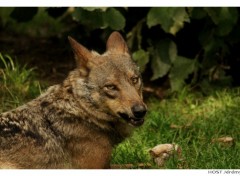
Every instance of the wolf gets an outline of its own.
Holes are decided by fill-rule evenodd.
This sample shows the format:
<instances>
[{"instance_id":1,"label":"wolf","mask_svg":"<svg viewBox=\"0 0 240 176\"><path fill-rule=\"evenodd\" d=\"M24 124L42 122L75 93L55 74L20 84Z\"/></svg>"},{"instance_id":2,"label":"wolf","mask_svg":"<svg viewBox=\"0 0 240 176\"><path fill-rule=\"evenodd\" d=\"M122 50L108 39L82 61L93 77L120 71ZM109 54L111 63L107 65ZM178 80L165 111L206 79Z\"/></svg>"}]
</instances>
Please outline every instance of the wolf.
<instances>
[{"instance_id":1,"label":"wolf","mask_svg":"<svg viewBox=\"0 0 240 176\"><path fill-rule=\"evenodd\" d=\"M130 135L135 127L140 126L144 123L144 117L147 111L147 105L143 102L142 89L143 85L139 69L133 61L131 57L126 43L120 33L115 31L109 36L106 46L106 52L102 54L89 50L72 38L68 37L76 62L76 68L70 72L64 81L60 84L49 87L45 92L35 99L15 109L0 114L0 168L45 169L52 168L54 169L61 168L72 169L70 168L97 169L110 168L111 153L114 147Z\"/></svg>"}]
</instances>

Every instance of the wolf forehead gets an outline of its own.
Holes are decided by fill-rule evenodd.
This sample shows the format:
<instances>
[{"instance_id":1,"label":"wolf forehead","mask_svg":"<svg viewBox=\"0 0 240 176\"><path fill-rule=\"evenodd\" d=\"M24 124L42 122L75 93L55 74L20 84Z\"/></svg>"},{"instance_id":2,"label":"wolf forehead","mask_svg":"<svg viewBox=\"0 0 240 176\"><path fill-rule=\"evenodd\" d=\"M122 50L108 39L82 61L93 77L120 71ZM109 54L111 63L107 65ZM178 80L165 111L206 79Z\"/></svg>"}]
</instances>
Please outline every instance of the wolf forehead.
<instances>
[{"instance_id":1,"label":"wolf forehead","mask_svg":"<svg viewBox=\"0 0 240 176\"><path fill-rule=\"evenodd\" d=\"M94 58L95 60L99 60L99 62L97 62L96 67L97 69L101 69L103 72L104 70L109 73L109 71L112 72L124 73L128 75L138 75L140 74L139 67L134 63L129 54L109 54L107 53Z\"/></svg>"},{"instance_id":2,"label":"wolf forehead","mask_svg":"<svg viewBox=\"0 0 240 176\"><path fill-rule=\"evenodd\" d=\"M138 68L135 63L128 58L131 56L121 55L109 55L99 58L94 58L96 59L100 59L105 60L96 66L95 64L95 68L92 68L88 76L88 79L95 83L98 82L98 84L102 86L106 84L110 84L120 82L122 83L128 81L126 82L131 82L132 77L140 77L139 69Z\"/></svg>"}]
</instances>

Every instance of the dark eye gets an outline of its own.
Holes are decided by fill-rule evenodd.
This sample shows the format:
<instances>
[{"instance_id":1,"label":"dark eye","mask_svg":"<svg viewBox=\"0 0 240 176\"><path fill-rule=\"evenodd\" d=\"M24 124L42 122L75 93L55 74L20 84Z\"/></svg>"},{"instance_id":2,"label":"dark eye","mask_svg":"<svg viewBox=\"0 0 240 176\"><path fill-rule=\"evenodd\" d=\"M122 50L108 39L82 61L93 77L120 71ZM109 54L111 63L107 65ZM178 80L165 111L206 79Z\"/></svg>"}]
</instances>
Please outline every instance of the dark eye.
<instances>
[{"instance_id":1,"label":"dark eye","mask_svg":"<svg viewBox=\"0 0 240 176\"><path fill-rule=\"evenodd\" d=\"M132 77L131 80L133 84L137 84L139 79L139 77L135 76L137 77Z\"/></svg>"},{"instance_id":2,"label":"dark eye","mask_svg":"<svg viewBox=\"0 0 240 176\"><path fill-rule=\"evenodd\" d=\"M110 90L117 90L117 87L115 85L111 84L109 85L107 85L106 84L105 89Z\"/></svg>"}]
</instances>

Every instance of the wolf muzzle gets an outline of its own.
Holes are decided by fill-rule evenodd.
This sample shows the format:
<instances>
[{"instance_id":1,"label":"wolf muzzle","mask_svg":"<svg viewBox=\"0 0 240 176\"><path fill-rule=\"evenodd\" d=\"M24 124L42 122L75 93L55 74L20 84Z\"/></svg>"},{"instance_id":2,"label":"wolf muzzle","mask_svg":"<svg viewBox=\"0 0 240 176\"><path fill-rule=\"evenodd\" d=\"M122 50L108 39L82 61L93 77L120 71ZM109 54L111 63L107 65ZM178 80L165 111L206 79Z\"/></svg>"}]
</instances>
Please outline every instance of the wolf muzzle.
<instances>
[{"instance_id":1,"label":"wolf muzzle","mask_svg":"<svg viewBox=\"0 0 240 176\"><path fill-rule=\"evenodd\" d=\"M146 106L145 106L141 104L136 104L132 106L131 109L133 116L134 117L130 117L128 114L124 113L119 113L120 116L129 123L133 125L134 126L141 126L144 122L144 117L147 111L147 110Z\"/></svg>"},{"instance_id":2,"label":"wolf muzzle","mask_svg":"<svg viewBox=\"0 0 240 176\"><path fill-rule=\"evenodd\" d=\"M143 105L138 104L134 105L131 109L133 114L135 118L140 119L144 118L145 115L147 111L146 107Z\"/></svg>"}]
</instances>

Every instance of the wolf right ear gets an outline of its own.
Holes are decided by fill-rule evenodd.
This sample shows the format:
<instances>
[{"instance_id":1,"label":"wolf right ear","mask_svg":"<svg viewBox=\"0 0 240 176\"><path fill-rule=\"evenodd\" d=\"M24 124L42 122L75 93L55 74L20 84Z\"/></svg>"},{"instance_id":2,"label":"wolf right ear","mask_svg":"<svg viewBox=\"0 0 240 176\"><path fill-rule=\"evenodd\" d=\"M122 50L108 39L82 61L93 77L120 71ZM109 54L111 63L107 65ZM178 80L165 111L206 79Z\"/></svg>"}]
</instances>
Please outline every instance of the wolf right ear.
<instances>
[{"instance_id":1,"label":"wolf right ear","mask_svg":"<svg viewBox=\"0 0 240 176\"><path fill-rule=\"evenodd\" d=\"M109 37L107 41L107 51L111 51L112 53L116 53L120 54L125 53L129 53L128 47L125 41L121 35L120 33L115 31L115 32L112 33Z\"/></svg>"},{"instance_id":2,"label":"wolf right ear","mask_svg":"<svg viewBox=\"0 0 240 176\"><path fill-rule=\"evenodd\" d=\"M75 58L77 66L81 71L83 75L87 75L89 69L88 68L88 64L87 64L89 60L92 56L92 54L89 50L72 38L73 37L68 36L68 39L71 45L72 49L74 53Z\"/></svg>"}]
</instances>

